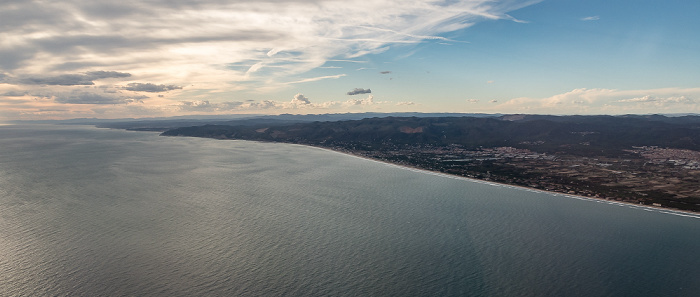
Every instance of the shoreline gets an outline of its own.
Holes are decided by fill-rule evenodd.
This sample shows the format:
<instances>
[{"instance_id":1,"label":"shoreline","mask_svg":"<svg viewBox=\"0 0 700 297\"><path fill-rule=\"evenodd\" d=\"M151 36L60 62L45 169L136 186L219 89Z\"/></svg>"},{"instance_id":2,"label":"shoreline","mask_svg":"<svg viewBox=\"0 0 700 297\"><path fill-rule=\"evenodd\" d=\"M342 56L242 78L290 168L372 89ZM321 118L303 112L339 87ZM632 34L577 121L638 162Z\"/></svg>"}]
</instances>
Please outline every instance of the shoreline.
<instances>
[{"instance_id":1,"label":"shoreline","mask_svg":"<svg viewBox=\"0 0 700 297\"><path fill-rule=\"evenodd\" d=\"M568 198L594 202L639 209L646 211L656 211L661 213L700 219L700 212L696 212L671 208L640 204L614 200L610 200L598 198L545 190L523 186L479 179L440 172L407 165L393 163L364 156L345 151L331 149L329 148L303 144L294 144L298 145L322 150L332 152L379 163L407 170L444 177L495 186L507 187L515 189L546 194L554 196L560 196Z\"/></svg>"},{"instance_id":2,"label":"shoreline","mask_svg":"<svg viewBox=\"0 0 700 297\"><path fill-rule=\"evenodd\" d=\"M545 190L518 185L509 184L500 182L490 181L469 177L444 173L445 172L434 171L409 165L399 164L355 154L349 151L339 150L308 144L256 140L215 138L207 137L197 137L200 138L206 138L216 140L229 140L248 141L264 143L271 143L297 145L331 152L362 159L400 168L406 170L410 170L433 175L462 180L495 186L499 186L546 194L554 196L562 196L568 198L594 202L640 209L646 211L656 211L662 213L693 218L700 219L700 212L696 212L666 207L640 204L615 200L610 200L573 194ZM190 136L173 136L176 137L192 137Z\"/></svg>"}]
</instances>

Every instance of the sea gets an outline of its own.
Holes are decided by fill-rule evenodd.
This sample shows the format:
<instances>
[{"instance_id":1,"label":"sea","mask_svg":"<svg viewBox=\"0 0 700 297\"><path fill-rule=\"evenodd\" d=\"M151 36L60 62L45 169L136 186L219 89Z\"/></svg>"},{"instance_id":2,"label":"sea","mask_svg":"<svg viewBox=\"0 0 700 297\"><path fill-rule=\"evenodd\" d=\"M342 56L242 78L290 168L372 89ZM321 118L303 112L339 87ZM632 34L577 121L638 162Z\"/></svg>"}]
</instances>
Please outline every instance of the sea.
<instances>
[{"instance_id":1,"label":"sea","mask_svg":"<svg viewBox=\"0 0 700 297\"><path fill-rule=\"evenodd\" d=\"M524 189L405 168L312 147L289 144L160 136L156 133L94 128L90 126L28 125L0 125L0 296L700 296L700 216L691 214Z\"/></svg>"}]
</instances>

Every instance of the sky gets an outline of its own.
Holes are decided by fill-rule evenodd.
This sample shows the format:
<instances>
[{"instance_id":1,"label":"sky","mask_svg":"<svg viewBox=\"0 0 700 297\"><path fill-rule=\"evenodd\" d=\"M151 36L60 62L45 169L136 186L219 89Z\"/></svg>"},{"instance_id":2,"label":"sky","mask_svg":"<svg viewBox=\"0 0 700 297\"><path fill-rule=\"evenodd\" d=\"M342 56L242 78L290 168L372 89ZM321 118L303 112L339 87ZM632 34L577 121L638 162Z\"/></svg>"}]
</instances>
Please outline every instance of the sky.
<instances>
[{"instance_id":1,"label":"sky","mask_svg":"<svg viewBox=\"0 0 700 297\"><path fill-rule=\"evenodd\" d=\"M261 1L205 0L38 1L28 0L3 0L0 15L0 120L68 119L73 118L132 118L192 115L253 114L307 114L365 112L455 112L478 113L579 114L700 113L700 17L700 1L688 0L490 0L395 1L391 0L273 0Z\"/></svg>"}]
</instances>

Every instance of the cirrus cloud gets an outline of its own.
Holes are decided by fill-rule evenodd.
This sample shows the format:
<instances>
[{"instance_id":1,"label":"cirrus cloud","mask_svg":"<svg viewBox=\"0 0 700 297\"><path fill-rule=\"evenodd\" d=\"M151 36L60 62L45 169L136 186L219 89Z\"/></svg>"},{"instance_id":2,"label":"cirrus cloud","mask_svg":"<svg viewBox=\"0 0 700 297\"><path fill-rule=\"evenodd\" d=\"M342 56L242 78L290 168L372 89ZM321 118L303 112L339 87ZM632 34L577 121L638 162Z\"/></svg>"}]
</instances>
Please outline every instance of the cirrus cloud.
<instances>
[{"instance_id":1,"label":"cirrus cloud","mask_svg":"<svg viewBox=\"0 0 700 297\"><path fill-rule=\"evenodd\" d=\"M227 81L255 81L266 84L284 82L287 77L304 73L333 60L354 60L365 55L382 52L394 45L415 44L428 40L447 40L439 34L466 28L479 21L496 19L515 20L506 13L538 1L496 1L486 0L464 1L373 1L355 0L341 4L331 0L308 1L284 0L251 2L210 0L195 1L176 1L156 0L144 2L122 2L118 5L106 0L90 1L67 0L58 2L18 1L0 11L0 56L10 58L0 64L11 73L45 73L53 77L66 74L55 70L92 71L99 66L126 69L135 74L147 74L155 80L182 82L200 82L220 85L222 76ZM225 66L252 61L248 69L234 70ZM28 81L38 83L65 83L61 80ZM89 82L72 80L77 86Z\"/></svg>"},{"instance_id":2,"label":"cirrus cloud","mask_svg":"<svg viewBox=\"0 0 700 297\"><path fill-rule=\"evenodd\" d=\"M121 91L160 93L187 88L170 96L145 99L139 106L115 107L114 111L139 115L152 111L181 112L189 108L211 109L244 108L247 103L211 108L239 94L254 93L258 98L303 84L351 76L332 63L367 63L365 56L385 52L394 47L419 44L425 42L458 42L441 36L487 20L519 21L510 16L509 12L535 3L539 0L372 1L356 0L341 2L334 0L299 1L295 0L253 1L232 0L169 1L163 0L114 2L105 0L24 1L12 1L0 11L0 93L27 94L52 93L56 104L81 104L80 116L98 110L101 115L110 115L107 105L131 102ZM12 109L17 115L42 114L38 110L65 110L44 105L46 101L33 105L17 105ZM291 103L264 100L249 104L251 108L276 108ZM329 101L322 104L296 104L305 108L321 108L352 105L344 101ZM2 106L16 105L19 99L12 97L14 101L0 102ZM182 104L193 100L209 101L198 105ZM107 87L101 91L83 89L90 86ZM100 106L92 109L82 107L91 104ZM309 72L322 67L324 72ZM67 112L65 116L73 116L76 112Z\"/></svg>"}]
</instances>

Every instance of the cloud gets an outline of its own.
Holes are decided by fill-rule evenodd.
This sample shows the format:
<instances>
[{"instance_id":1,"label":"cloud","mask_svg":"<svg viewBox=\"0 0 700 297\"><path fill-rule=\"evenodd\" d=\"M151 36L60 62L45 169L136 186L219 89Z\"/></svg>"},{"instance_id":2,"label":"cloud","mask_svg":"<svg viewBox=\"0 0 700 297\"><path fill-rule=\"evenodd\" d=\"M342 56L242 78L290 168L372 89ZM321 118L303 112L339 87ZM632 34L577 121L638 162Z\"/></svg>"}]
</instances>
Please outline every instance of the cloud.
<instances>
[{"instance_id":1,"label":"cloud","mask_svg":"<svg viewBox=\"0 0 700 297\"><path fill-rule=\"evenodd\" d=\"M196 100L192 101L182 101L177 105L177 109L181 111L208 112L228 112L240 110L244 103L237 101L230 101L224 102L212 103L208 100Z\"/></svg>"},{"instance_id":2,"label":"cloud","mask_svg":"<svg viewBox=\"0 0 700 297\"><path fill-rule=\"evenodd\" d=\"M129 97L110 95L104 95L95 93L87 92L75 92L68 94L61 94L54 96L54 101L58 103L69 104L122 104L139 102L143 99L149 98L141 96L133 97Z\"/></svg>"},{"instance_id":3,"label":"cloud","mask_svg":"<svg viewBox=\"0 0 700 297\"><path fill-rule=\"evenodd\" d=\"M15 97L20 97L24 96L28 94L27 92L13 91L10 91L0 94L0 96Z\"/></svg>"},{"instance_id":4,"label":"cloud","mask_svg":"<svg viewBox=\"0 0 700 297\"><path fill-rule=\"evenodd\" d=\"M318 77L308 78L300 80L289 82L286 83L288 84L296 84L300 83L313 82L326 79L338 79L338 78L346 76L346 74L340 74L336 75L324 76Z\"/></svg>"},{"instance_id":5,"label":"cloud","mask_svg":"<svg viewBox=\"0 0 700 297\"><path fill-rule=\"evenodd\" d=\"M73 91L56 93L50 91L29 93L7 92L7 95L22 95L18 96L0 97L0 111L14 111L24 108L34 107L32 110L23 112L24 117L64 117L68 114L72 117L91 117L96 116L108 118L115 118L149 116L165 116L195 114L212 114L255 113L263 110L283 111L302 110L317 112L323 111L328 112L369 111L387 107L399 108L417 105L411 102L376 101L372 95L362 99L352 99L344 101L329 101L314 103L308 98L302 94L297 94L289 101L264 100L220 101L205 99L186 100L174 102L154 96L150 98L142 95L134 96L126 95L122 92L112 93L102 93L104 87L98 86Z\"/></svg>"},{"instance_id":6,"label":"cloud","mask_svg":"<svg viewBox=\"0 0 700 297\"><path fill-rule=\"evenodd\" d=\"M285 79L323 66L328 61L355 61L360 57L385 51L395 45L416 44L429 40L441 41L448 40L442 34L466 28L480 21L497 19L517 21L506 13L539 1L522 0L494 1L490 0L458 1L350 1L342 5L332 0L302 1L295 0L251 1L202 0L198 1L125 1L118 4L104 0L90 1L67 0L58 2L15 1L0 12L0 32L3 42L0 46L0 68L13 73L42 73L54 77L67 74L58 70L91 71L97 66L126 69L135 74L148 74L151 80L184 82L183 77L199 85L205 84L225 86L225 82L249 81L248 88L256 89L263 85L287 86ZM248 61L259 65L257 71L250 72L226 69L225 65ZM89 85L88 80L78 80L68 79L32 81L38 83L69 85Z\"/></svg>"},{"instance_id":7,"label":"cloud","mask_svg":"<svg viewBox=\"0 0 700 297\"><path fill-rule=\"evenodd\" d=\"M696 98L700 98L700 88L672 88L629 90L601 89L592 89L580 88L564 93L544 98L515 98L493 107L500 112L527 113L570 114L615 114L638 113L679 113L700 112Z\"/></svg>"},{"instance_id":8,"label":"cloud","mask_svg":"<svg viewBox=\"0 0 700 297\"><path fill-rule=\"evenodd\" d=\"M90 77L85 75L71 74L67 74L50 77L31 77L21 78L16 81L18 84L33 85L59 85L63 86L86 85L94 85L93 79Z\"/></svg>"},{"instance_id":9,"label":"cloud","mask_svg":"<svg viewBox=\"0 0 700 297\"><path fill-rule=\"evenodd\" d=\"M303 95L300 93L299 93L295 95L291 102L294 105L306 105L311 104L311 103L308 98L307 98Z\"/></svg>"},{"instance_id":10,"label":"cloud","mask_svg":"<svg viewBox=\"0 0 700 297\"><path fill-rule=\"evenodd\" d=\"M390 74L393 72L391 71L382 71L378 73L382 74Z\"/></svg>"},{"instance_id":11,"label":"cloud","mask_svg":"<svg viewBox=\"0 0 700 297\"><path fill-rule=\"evenodd\" d=\"M692 99L685 96L674 96L662 98L650 95L646 95L646 96L628 99L623 99L616 101L622 103L654 103L657 105L680 104L694 104L695 100Z\"/></svg>"},{"instance_id":12,"label":"cloud","mask_svg":"<svg viewBox=\"0 0 700 297\"><path fill-rule=\"evenodd\" d=\"M204 108L208 108L212 107L212 105L208 100L205 100L201 101L181 101L181 106L189 108L198 109Z\"/></svg>"},{"instance_id":13,"label":"cloud","mask_svg":"<svg viewBox=\"0 0 700 297\"><path fill-rule=\"evenodd\" d=\"M164 85L162 84L158 85L151 83L129 83L124 89L131 91L148 92L166 92L171 90L182 89L182 86L170 85Z\"/></svg>"},{"instance_id":14,"label":"cloud","mask_svg":"<svg viewBox=\"0 0 700 297\"><path fill-rule=\"evenodd\" d=\"M313 103L306 97L298 92L290 102L280 102L272 100L264 100L260 102L250 102L244 103L237 107L238 110L263 109L296 109L300 108L309 109L328 109L347 108L377 105L412 105L415 103L409 102L402 102L396 103L385 101L378 102L374 101L374 97L371 95L363 99L350 99L346 101L331 101L319 103Z\"/></svg>"},{"instance_id":15,"label":"cloud","mask_svg":"<svg viewBox=\"0 0 700 297\"><path fill-rule=\"evenodd\" d=\"M467 99L466 101L469 103L477 103L480 101L477 99Z\"/></svg>"},{"instance_id":16,"label":"cloud","mask_svg":"<svg viewBox=\"0 0 700 297\"><path fill-rule=\"evenodd\" d=\"M371 93L371 89L368 89L356 88L351 91L347 92L347 95L351 95L366 94Z\"/></svg>"},{"instance_id":17,"label":"cloud","mask_svg":"<svg viewBox=\"0 0 700 297\"><path fill-rule=\"evenodd\" d=\"M345 102L345 104L350 105L371 105L375 103L374 101L374 97L371 95L370 94L367 98L363 99L351 99Z\"/></svg>"},{"instance_id":18,"label":"cloud","mask_svg":"<svg viewBox=\"0 0 700 297\"><path fill-rule=\"evenodd\" d=\"M586 17L579 19L582 21L596 21L600 19L600 17L598 16L588 16L590 17Z\"/></svg>"},{"instance_id":19,"label":"cloud","mask_svg":"<svg viewBox=\"0 0 700 297\"><path fill-rule=\"evenodd\" d=\"M95 80L111 78L121 78L130 77L132 74L113 71L90 71L83 74L66 74L51 76L22 76L18 78L8 78L2 79L3 82L11 84L28 85L48 85L69 86L94 85Z\"/></svg>"},{"instance_id":20,"label":"cloud","mask_svg":"<svg viewBox=\"0 0 700 297\"><path fill-rule=\"evenodd\" d=\"M96 80L96 79L115 78L124 78L129 77L132 75L130 73L126 73L114 71L90 71L86 73L86 75L91 77Z\"/></svg>"},{"instance_id":21,"label":"cloud","mask_svg":"<svg viewBox=\"0 0 700 297\"><path fill-rule=\"evenodd\" d=\"M496 20L518 21L507 13L536 3L540 0L485 0L413 1L388 0L382 1L350 0L342 3L334 0L300 1L296 0L242 1L207 0L191 1L176 0L122 1L118 3L105 0L22 1L12 0L0 10L0 93L15 89L15 84L30 94L55 94L55 104L84 103L71 107L80 117L98 111L104 116L115 116L120 112L143 115L149 112L183 112L180 101L210 101L209 108L214 111L227 107L215 103L230 98L241 92L254 93L258 96L282 92L292 85L346 77L327 63L354 63L369 67L374 66L366 56L384 52L399 46L412 46L427 42L460 42L445 38L452 32L466 28L483 21ZM191 86L166 98L154 96L143 104L111 107L105 102L129 102L120 91L159 93ZM284 108L291 103L263 100L244 104L237 108ZM303 108L327 108L347 105L343 100L307 105ZM112 81L123 82L100 91L85 91L86 86L100 86ZM31 107L12 108L18 114L32 114ZM323 76L309 72L325 66ZM422 49L407 49L412 53ZM141 82L168 82L163 84Z\"/></svg>"},{"instance_id":22,"label":"cloud","mask_svg":"<svg viewBox=\"0 0 700 297\"><path fill-rule=\"evenodd\" d=\"M11 70L9 71L16 69L20 67L24 64L24 61L29 61L37 52L37 50L29 47L21 46L12 47L8 48L4 48L0 45L0 69ZM0 16L0 20L2 19ZM0 28L0 32L2 31Z\"/></svg>"},{"instance_id":23,"label":"cloud","mask_svg":"<svg viewBox=\"0 0 700 297\"><path fill-rule=\"evenodd\" d=\"M258 103L252 103L247 106L249 108L253 107L259 109L266 109L277 108L281 108L282 105L270 100L264 100Z\"/></svg>"}]
</instances>

